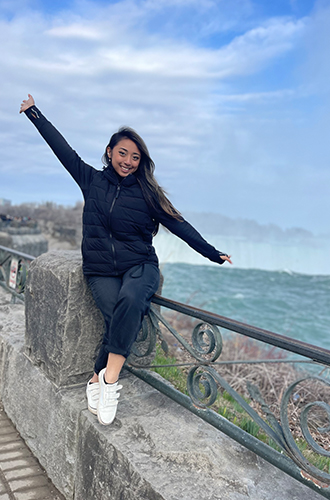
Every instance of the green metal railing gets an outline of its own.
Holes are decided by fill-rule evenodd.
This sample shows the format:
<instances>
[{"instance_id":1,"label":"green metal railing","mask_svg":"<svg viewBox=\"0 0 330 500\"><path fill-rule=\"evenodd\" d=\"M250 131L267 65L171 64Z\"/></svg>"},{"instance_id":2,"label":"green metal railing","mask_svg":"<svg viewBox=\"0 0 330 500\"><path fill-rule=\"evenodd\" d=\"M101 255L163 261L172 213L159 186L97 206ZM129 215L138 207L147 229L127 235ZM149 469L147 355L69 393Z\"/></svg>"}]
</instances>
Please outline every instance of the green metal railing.
<instances>
[{"instance_id":1,"label":"green metal railing","mask_svg":"<svg viewBox=\"0 0 330 500\"><path fill-rule=\"evenodd\" d=\"M156 306L152 305L151 310L133 350L136 362L128 364L128 369L137 376L209 423L280 469L319 493L326 498L330 498L330 474L316 467L307 460L297 445L290 428L288 410L290 398L295 394L298 385L313 380L323 384L329 394L330 381L325 378L311 373L299 378L283 391L280 409L280 420L279 422L264 400L258 388L248 383L248 390L252 400L256 401L262 408L265 418L261 417L230 385L216 370L219 365L239 363L305 363L317 365L323 370L330 365L330 351L310 344L255 327L200 309L183 304L155 295L152 301ZM136 359L140 356L142 360L153 351L157 335L167 352L166 342L160 324L175 338L177 344L195 360L191 363L168 364L169 368L175 366L191 366L187 378L187 395L180 392L171 385L165 383L152 371L157 366L149 365L140 367ZM273 359L218 361L222 351L223 340L219 327L288 351L296 356L292 359ZM276 445L280 452L241 429L213 410L209 408L216 400L220 390L225 390ZM324 412L328 425L317 429L320 434L330 433L330 407L327 401L314 401L301 408L300 423L301 432L310 449L316 454L330 458L330 451L319 445L313 438L309 430L308 419L313 409L318 408ZM192 330L190 342L172 327L159 311L159 305L201 321ZM143 348L139 353L139 342ZM295 355L304 356L303 360Z\"/></svg>"},{"instance_id":2,"label":"green metal railing","mask_svg":"<svg viewBox=\"0 0 330 500\"><path fill-rule=\"evenodd\" d=\"M13 302L17 299L24 301L24 292L27 276L29 265L35 258L35 257L0 245L0 285L13 295Z\"/></svg>"},{"instance_id":3,"label":"green metal railing","mask_svg":"<svg viewBox=\"0 0 330 500\"><path fill-rule=\"evenodd\" d=\"M330 499L330 474L311 464L300 450L291 432L288 411L289 400L296 392L298 385L313 380L324 386L325 394L329 394L330 381L325 378L311 373L298 378L284 390L280 405L280 416L278 420L264 400L258 388L248 383L248 389L251 399L258 403L263 412L264 418L259 415L235 389L218 373L217 368L223 364L274 363L312 363L322 369L330 367L330 351L310 344L255 327L200 309L182 304L155 294L149 315L145 318L140 334L132 350L133 356L129 358L127 365L129 371L258 455L323 496ZM175 364L179 366L190 367L187 377L187 394L181 393L170 384L163 382L161 378L152 371L157 367L152 362L156 344L158 338L165 352L169 350L163 334L164 330L175 338L175 342L192 357L193 361ZM293 353L294 359L264 359L219 361L224 341L218 327ZM29 264L35 258L0 246L0 284L17 297L22 298ZM277 450L243 430L210 408L221 390L225 390L276 445ZM328 401L312 401L301 408L299 425L303 436L310 450L322 457L330 457L330 451L314 440L309 428L309 417L315 408L322 411L327 424L316 429L322 436L330 432L330 406ZM201 321L193 329L189 341L174 328L160 312L160 306ZM160 366L171 368L173 364Z\"/></svg>"}]
</instances>

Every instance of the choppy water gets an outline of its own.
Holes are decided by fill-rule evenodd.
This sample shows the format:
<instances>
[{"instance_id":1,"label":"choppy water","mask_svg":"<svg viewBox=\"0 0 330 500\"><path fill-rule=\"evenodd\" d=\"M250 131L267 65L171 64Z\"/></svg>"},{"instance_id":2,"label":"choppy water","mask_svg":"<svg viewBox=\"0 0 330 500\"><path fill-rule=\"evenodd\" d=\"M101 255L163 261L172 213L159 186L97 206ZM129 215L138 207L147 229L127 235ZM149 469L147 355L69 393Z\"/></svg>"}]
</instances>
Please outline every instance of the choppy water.
<instances>
[{"instance_id":1,"label":"choppy water","mask_svg":"<svg viewBox=\"0 0 330 500\"><path fill-rule=\"evenodd\" d=\"M199 307L239 321L330 349L330 276L322 275L306 275L294 273L230 268L176 263L162 265L162 271L165 279L163 290L163 295L168 298Z\"/></svg>"}]
</instances>

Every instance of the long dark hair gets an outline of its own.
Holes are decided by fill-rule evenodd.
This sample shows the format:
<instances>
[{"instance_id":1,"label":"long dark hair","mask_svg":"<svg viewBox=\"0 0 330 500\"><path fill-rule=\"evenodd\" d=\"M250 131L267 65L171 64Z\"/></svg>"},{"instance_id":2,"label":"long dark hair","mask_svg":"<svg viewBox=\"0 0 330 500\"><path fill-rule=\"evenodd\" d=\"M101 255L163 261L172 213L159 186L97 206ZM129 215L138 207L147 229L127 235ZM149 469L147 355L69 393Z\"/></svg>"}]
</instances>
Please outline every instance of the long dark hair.
<instances>
[{"instance_id":1,"label":"long dark hair","mask_svg":"<svg viewBox=\"0 0 330 500\"><path fill-rule=\"evenodd\" d=\"M154 176L155 164L151 158L147 147L145 143L135 130L129 127L121 127L116 133L112 135L108 144L102 157L102 161L106 168L107 167L111 166L111 161L108 156L107 152L107 148L113 149L122 139L129 139L135 143L141 154L141 157L138 169L134 174L141 187L142 192L146 202L156 209L157 207L157 201L166 213L178 220L182 220L182 217L179 211L175 208L167 197L163 188L158 183Z\"/></svg>"}]
</instances>

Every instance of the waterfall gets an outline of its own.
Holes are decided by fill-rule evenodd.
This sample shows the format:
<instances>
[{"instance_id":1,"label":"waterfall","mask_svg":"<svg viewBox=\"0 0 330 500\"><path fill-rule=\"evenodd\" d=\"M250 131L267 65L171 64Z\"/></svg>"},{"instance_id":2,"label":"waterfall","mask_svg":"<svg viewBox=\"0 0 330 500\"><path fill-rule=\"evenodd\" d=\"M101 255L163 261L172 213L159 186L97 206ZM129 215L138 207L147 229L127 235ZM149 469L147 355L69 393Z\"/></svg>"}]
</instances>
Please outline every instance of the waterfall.
<instances>
[{"instance_id":1,"label":"waterfall","mask_svg":"<svg viewBox=\"0 0 330 500\"><path fill-rule=\"evenodd\" d=\"M233 264L238 268L268 270L272 271L283 270L306 274L317 274L330 275L330 239L314 237L304 241L267 241L263 240L259 242L245 237L212 235L203 234L204 238L219 250L232 255ZM160 263L184 263L202 265L216 265L195 252L183 241L165 230L161 230L154 240L154 244Z\"/></svg>"}]
</instances>

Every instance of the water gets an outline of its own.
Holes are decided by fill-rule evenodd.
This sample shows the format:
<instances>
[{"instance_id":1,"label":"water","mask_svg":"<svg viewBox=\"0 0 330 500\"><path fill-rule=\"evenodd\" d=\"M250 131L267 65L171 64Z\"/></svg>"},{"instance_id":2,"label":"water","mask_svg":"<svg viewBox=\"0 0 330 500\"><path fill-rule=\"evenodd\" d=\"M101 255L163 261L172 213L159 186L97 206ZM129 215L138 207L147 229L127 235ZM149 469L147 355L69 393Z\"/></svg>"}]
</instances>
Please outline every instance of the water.
<instances>
[{"instance_id":1,"label":"water","mask_svg":"<svg viewBox=\"0 0 330 500\"><path fill-rule=\"evenodd\" d=\"M219 250L232 255L235 268L244 269L258 269L275 271L285 269L301 274L320 275L330 275L330 238L320 239L315 238L309 242L304 241L298 242L291 241L283 242L261 241L253 241L243 238L214 235L206 235L202 233L204 237ZM208 262L184 242L172 234L161 230L154 240L157 253L161 262L168 263L184 262L190 264L204 265Z\"/></svg>"},{"instance_id":2,"label":"water","mask_svg":"<svg viewBox=\"0 0 330 500\"><path fill-rule=\"evenodd\" d=\"M330 276L324 275L307 275L284 271L269 271L250 269L239 269L222 266L195 265L178 263L166 263L160 267L165 279L163 289L163 295L168 298L195 306L255 326L326 348L330 350Z\"/></svg>"}]
</instances>

